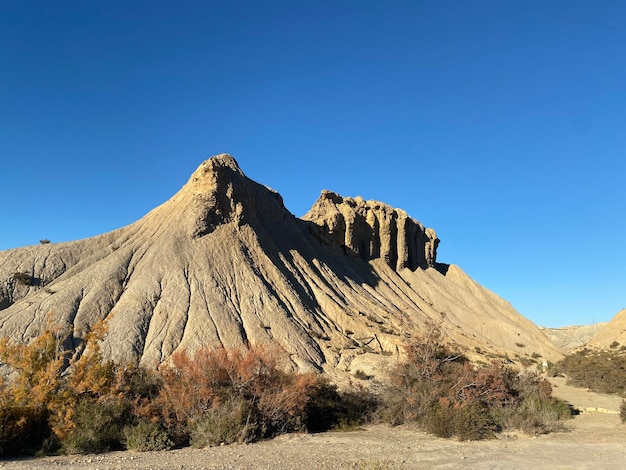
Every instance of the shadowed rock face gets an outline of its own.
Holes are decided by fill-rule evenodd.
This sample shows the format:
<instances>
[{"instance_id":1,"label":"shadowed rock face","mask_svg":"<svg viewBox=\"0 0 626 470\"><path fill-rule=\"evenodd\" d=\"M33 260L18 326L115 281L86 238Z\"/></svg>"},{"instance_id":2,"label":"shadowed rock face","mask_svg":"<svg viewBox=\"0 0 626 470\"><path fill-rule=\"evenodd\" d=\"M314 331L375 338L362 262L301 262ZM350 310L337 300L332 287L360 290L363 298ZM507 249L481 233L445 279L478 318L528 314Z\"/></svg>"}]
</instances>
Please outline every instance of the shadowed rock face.
<instances>
[{"instance_id":1,"label":"shadowed rock face","mask_svg":"<svg viewBox=\"0 0 626 470\"><path fill-rule=\"evenodd\" d=\"M436 252L439 241L433 229L425 228L422 224L408 216L405 212L377 201L365 201L361 198L344 198L332 192L325 190L309 212L302 218L316 224L320 228L315 231L319 238L327 243L341 248L346 255L359 257L365 260L381 259L394 270L398 271L404 268L411 269L434 267L436 262Z\"/></svg>"},{"instance_id":2,"label":"shadowed rock face","mask_svg":"<svg viewBox=\"0 0 626 470\"><path fill-rule=\"evenodd\" d=\"M468 278L457 266L436 264L437 237L432 229L427 229L403 212L381 203L345 198L325 191L302 221L287 211L277 193L247 178L230 155L219 155L204 162L177 194L136 222L115 231L84 240L25 247L0 252L0 334L25 341L37 334L49 319L73 326L74 335L67 340L68 347L80 349L82 335L98 320L107 319L109 330L102 346L105 355L118 360L139 359L143 364L156 366L178 350L192 350L203 345L236 348L258 343L280 348L289 357L294 368L336 370L372 367L399 356L406 339L420 330L426 319L443 320L450 338L468 347L501 353L537 352L554 359L560 354L531 322L522 317L506 302ZM525 343L523 352L515 344Z\"/></svg>"}]
</instances>

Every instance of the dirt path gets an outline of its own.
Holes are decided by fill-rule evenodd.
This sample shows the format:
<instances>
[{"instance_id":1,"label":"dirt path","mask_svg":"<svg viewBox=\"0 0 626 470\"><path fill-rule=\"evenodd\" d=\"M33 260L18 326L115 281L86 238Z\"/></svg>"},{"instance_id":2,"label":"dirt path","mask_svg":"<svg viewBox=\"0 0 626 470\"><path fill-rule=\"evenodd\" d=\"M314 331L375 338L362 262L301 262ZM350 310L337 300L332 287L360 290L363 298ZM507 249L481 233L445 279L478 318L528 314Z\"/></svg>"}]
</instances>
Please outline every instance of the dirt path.
<instances>
[{"instance_id":1,"label":"dirt path","mask_svg":"<svg viewBox=\"0 0 626 470\"><path fill-rule=\"evenodd\" d=\"M554 394L580 408L600 408L614 413L589 412L581 414L567 424L571 431L536 437L514 436L487 441L465 442L436 438L406 427L372 426L360 431L286 435L270 441L249 445L235 445L199 450L188 448L173 451L140 453L118 452L92 456L66 456L24 460L0 461L0 469L42 469L46 468L103 470L124 469L266 469L270 470L355 468L362 469L454 469L461 468L484 469L623 469L626 464L626 426L621 423L618 412L621 400L616 397L596 394L565 385L564 379L554 379Z\"/></svg>"}]
</instances>

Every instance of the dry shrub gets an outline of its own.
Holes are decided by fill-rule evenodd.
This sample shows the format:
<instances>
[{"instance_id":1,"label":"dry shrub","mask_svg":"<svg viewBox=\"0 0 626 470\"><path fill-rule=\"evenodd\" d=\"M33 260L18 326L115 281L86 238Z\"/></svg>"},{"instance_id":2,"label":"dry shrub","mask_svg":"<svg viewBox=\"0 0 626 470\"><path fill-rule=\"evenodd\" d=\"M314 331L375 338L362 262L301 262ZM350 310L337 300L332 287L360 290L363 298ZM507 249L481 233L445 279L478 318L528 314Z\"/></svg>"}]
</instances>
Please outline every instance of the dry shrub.
<instances>
[{"instance_id":1,"label":"dry shrub","mask_svg":"<svg viewBox=\"0 0 626 470\"><path fill-rule=\"evenodd\" d=\"M0 377L0 455L30 453L37 452L47 445L51 435L48 420L58 397L57 393L62 387L61 372L67 357L62 344L69 333L67 329L50 325L45 331L29 343L16 343L5 337L0 339L0 363L8 367L11 372L8 378Z\"/></svg>"},{"instance_id":2,"label":"dry shrub","mask_svg":"<svg viewBox=\"0 0 626 470\"><path fill-rule=\"evenodd\" d=\"M306 429L311 432L320 432L335 429L347 430L356 428L362 425L373 421L379 404L379 399L370 391L360 386L340 391L337 386L323 377L319 377L306 408Z\"/></svg>"},{"instance_id":3,"label":"dry shrub","mask_svg":"<svg viewBox=\"0 0 626 470\"><path fill-rule=\"evenodd\" d=\"M216 446L222 444L229 444L239 442L247 442L253 439L256 433L255 424L252 420L254 412L247 401L238 397L229 400L214 408L208 410L199 418L191 423L190 430L190 443L193 447L202 448L209 446Z\"/></svg>"},{"instance_id":4,"label":"dry shrub","mask_svg":"<svg viewBox=\"0 0 626 470\"><path fill-rule=\"evenodd\" d=\"M62 453L74 454L98 453L121 449L123 437L122 430L130 419L130 407L126 401L119 399L98 399L84 398L74 404L72 416L72 428L60 439Z\"/></svg>"},{"instance_id":5,"label":"dry shrub","mask_svg":"<svg viewBox=\"0 0 626 470\"><path fill-rule=\"evenodd\" d=\"M495 362L486 366L479 367L470 363L465 357L446 345L439 325L429 324L426 334L407 347L407 360L396 367L392 374L392 386L383 394L383 405L379 413L382 420L395 424L411 422L440 437L457 437L463 440L487 438L504 428L523 429L530 433L546 432L557 429L555 422L572 414L567 405L552 397L549 383L530 374L519 374L508 366Z\"/></svg>"},{"instance_id":6,"label":"dry shrub","mask_svg":"<svg viewBox=\"0 0 626 470\"><path fill-rule=\"evenodd\" d=\"M281 365L279 353L261 348L229 352L223 349L200 349L192 358L184 353L175 354L168 366L153 372L134 364L121 365L102 360L99 344L106 333L106 326L101 322L83 337L83 348L72 356L62 347L71 332L70 328L49 328L28 344L19 344L0 338L0 361L13 372L9 379L0 379L0 453L34 453L41 450L71 453L101 452L125 447L140 450L156 450L190 442L197 447L234 442L248 442L310 427L325 428L362 422L374 403L370 394L362 390L339 393L336 388L316 375L286 372Z\"/></svg>"},{"instance_id":7,"label":"dry shrub","mask_svg":"<svg viewBox=\"0 0 626 470\"><path fill-rule=\"evenodd\" d=\"M587 388L600 393L618 394L624 396L626 389L626 355L620 351L593 351L585 349L569 355L557 363L557 370L567 376L569 384L579 387Z\"/></svg>"},{"instance_id":8,"label":"dry shrub","mask_svg":"<svg viewBox=\"0 0 626 470\"><path fill-rule=\"evenodd\" d=\"M19 284L25 286L32 286L34 282L34 279L29 273L25 272L16 272L12 274L12 279Z\"/></svg>"},{"instance_id":9,"label":"dry shrub","mask_svg":"<svg viewBox=\"0 0 626 470\"><path fill-rule=\"evenodd\" d=\"M23 454L59 450L69 453L99 452L121 447L123 438L121 430L124 426L132 423L155 394L154 387L150 380L155 380L154 375L136 366L121 366L102 360L98 344L106 332L104 323L97 324L83 339L84 349L81 354L72 355L62 346L72 334L71 327L59 327L49 323L47 328L29 343L15 343L6 338L0 338L0 362L11 370L9 377L0 379L0 454Z\"/></svg>"},{"instance_id":10,"label":"dry shrub","mask_svg":"<svg viewBox=\"0 0 626 470\"><path fill-rule=\"evenodd\" d=\"M285 372L279 365L279 353L258 348L246 351L202 348L191 358L184 352L174 354L171 365L161 370L163 383L157 400L165 423L173 437L179 442L189 439L191 433L209 436L205 441L209 444L215 441L208 426L237 429L245 427L245 432L237 431L237 441L250 441L273 436L280 433L305 429L307 404L318 386L318 378L312 374L298 374ZM214 435L226 434L225 439L231 439L232 433L215 430ZM243 409L245 409L245 423L241 422ZM196 443L205 440L195 437Z\"/></svg>"},{"instance_id":11,"label":"dry shrub","mask_svg":"<svg viewBox=\"0 0 626 470\"><path fill-rule=\"evenodd\" d=\"M130 450L142 452L151 451L169 450L173 445L165 429L158 423L145 419L141 419L135 424L126 426L122 429L122 433L125 447Z\"/></svg>"}]
</instances>

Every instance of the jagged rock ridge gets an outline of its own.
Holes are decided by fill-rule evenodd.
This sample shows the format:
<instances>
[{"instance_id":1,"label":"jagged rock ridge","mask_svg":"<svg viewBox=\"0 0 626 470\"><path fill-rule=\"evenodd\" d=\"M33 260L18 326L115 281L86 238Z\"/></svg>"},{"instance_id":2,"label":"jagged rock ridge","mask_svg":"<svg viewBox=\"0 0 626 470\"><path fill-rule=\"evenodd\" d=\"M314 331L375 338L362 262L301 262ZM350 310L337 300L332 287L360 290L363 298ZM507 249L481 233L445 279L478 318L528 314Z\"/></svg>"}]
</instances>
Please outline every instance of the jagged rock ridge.
<instances>
[{"instance_id":1,"label":"jagged rock ridge","mask_svg":"<svg viewBox=\"0 0 626 470\"><path fill-rule=\"evenodd\" d=\"M375 201L365 201L361 198L344 198L330 191L324 190L316 203L302 219L314 222L319 228L316 232L320 239L340 247L348 256L358 256L366 260L381 258L392 268L398 271L404 268L412 269L434 267L436 262L436 252L439 241L433 229L424 227L421 223L411 218L402 210L393 208L381 202Z\"/></svg>"},{"instance_id":2,"label":"jagged rock ridge","mask_svg":"<svg viewBox=\"0 0 626 470\"><path fill-rule=\"evenodd\" d=\"M471 280L457 266L436 264L437 236L401 211L377 202L345 198L325 191L304 219L298 219L285 209L279 194L247 178L230 155L219 155L204 162L175 196L131 225L90 239L26 247L0 252L0 333L25 341L37 333L50 317L73 326L74 336L68 339L68 347L80 347L82 334L100 319L107 318L109 330L102 348L106 355L119 360L139 359L145 365L155 365L167 359L174 351L207 345L234 348L260 343L282 347L295 367L331 370L365 369L398 356L405 339L418 331L426 319L442 320L451 339L467 347L514 355L537 352L552 358L560 355L535 325L518 314L509 304ZM22 283L13 274L26 272L32 282Z\"/></svg>"}]
</instances>

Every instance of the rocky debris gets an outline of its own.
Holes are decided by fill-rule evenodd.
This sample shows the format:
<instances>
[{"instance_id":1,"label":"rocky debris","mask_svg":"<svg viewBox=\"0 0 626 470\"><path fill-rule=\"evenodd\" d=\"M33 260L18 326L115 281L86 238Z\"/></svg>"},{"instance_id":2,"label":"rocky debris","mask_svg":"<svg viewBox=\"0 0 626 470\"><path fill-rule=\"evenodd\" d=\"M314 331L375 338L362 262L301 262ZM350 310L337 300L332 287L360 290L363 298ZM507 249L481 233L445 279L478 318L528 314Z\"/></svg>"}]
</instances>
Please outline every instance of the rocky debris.
<instances>
[{"instance_id":1,"label":"rocky debris","mask_svg":"<svg viewBox=\"0 0 626 470\"><path fill-rule=\"evenodd\" d=\"M436 262L436 252L439 241L433 229L424 227L421 223L408 216L403 210L393 208L379 201L366 201L361 198L345 198L325 189L319 198L303 219L310 221L317 226L314 232L322 241L339 248L348 256L359 257L365 260L382 259L394 270L399 271L405 268L411 269L434 267Z\"/></svg>"},{"instance_id":2,"label":"rocky debris","mask_svg":"<svg viewBox=\"0 0 626 470\"><path fill-rule=\"evenodd\" d=\"M288 212L277 193L247 178L230 155L219 155L202 163L178 193L135 223L100 236L72 242L43 244L0 252L0 334L25 341L37 334L50 320L73 326L73 336L67 340L67 347L80 350L83 334L100 319L107 319L108 333L101 347L106 356L119 360L140 360L143 365L156 366L178 350L193 350L201 346L240 348L259 343L283 351L293 368L354 372L352 363L384 371L385 363L401 357L403 344L417 334L427 320L441 322L449 338L472 352L479 349L493 356L537 353L554 360L561 355L536 326L519 314L504 300L475 283L456 266L436 263L437 236L405 213L381 203L345 198L326 191L302 221ZM27 273L31 282L19 282L14 273Z\"/></svg>"}]
</instances>

